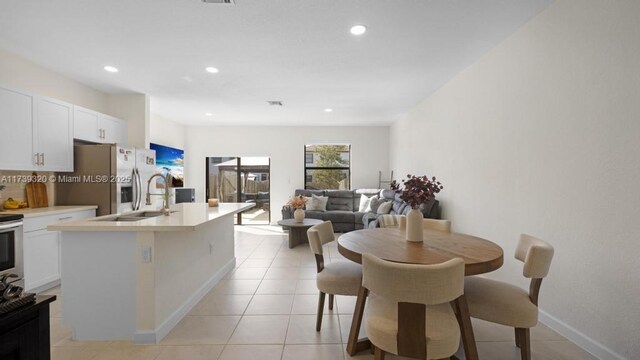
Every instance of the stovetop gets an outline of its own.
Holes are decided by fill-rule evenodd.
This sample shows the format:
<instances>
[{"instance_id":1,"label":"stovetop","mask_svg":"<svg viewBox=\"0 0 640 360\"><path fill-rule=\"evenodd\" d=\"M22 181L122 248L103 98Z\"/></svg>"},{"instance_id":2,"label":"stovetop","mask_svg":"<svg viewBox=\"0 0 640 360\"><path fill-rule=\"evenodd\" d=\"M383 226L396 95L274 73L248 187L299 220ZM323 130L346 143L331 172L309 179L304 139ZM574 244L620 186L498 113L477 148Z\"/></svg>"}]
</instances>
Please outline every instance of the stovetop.
<instances>
[{"instance_id":1,"label":"stovetop","mask_svg":"<svg viewBox=\"0 0 640 360\"><path fill-rule=\"evenodd\" d=\"M23 218L24 216L21 214L0 214L0 223L5 222L19 220Z\"/></svg>"}]
</instances>

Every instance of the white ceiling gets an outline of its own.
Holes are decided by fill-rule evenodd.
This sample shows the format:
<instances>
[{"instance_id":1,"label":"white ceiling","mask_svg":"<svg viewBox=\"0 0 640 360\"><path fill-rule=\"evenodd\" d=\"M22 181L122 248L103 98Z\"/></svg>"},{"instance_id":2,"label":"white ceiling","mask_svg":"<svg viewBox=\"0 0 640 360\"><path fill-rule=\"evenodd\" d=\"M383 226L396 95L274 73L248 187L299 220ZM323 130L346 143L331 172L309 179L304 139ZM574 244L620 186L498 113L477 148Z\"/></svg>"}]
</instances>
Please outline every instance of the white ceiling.
<instances>
[{"instance_id":1,"label":"white ceiling","mask_svg":"<svg viewBox=\"0 0 640 360\"><path fill-rule=\"evenodd\" d=\"M0 47L103 91L111 93L136 92L150 94L153 112L186 124L325 125L389 125L545 8L554 0L237 0L235 5L206 4L198 0L120 0L98 1L76 0L0 1ZM354 24L364 24L369 29L365 35L356 38L348 31ZM120 73L112 74L102 70L106 64L118 67ZM266 100L282 100L284 107L269 107ZM217 75L203 71L207 65L221 70ZM334 108L332 113L323 112L325 108Z\"/></svg>"}]
</instances>

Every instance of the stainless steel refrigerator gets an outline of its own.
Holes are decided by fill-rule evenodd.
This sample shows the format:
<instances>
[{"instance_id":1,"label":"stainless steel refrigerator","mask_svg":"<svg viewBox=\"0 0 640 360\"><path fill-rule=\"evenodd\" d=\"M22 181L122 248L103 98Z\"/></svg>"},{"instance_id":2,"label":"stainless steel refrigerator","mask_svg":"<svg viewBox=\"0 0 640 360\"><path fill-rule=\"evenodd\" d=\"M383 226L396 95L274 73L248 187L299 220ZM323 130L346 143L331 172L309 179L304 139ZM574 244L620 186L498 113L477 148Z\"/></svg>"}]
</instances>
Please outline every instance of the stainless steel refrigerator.
<instances>
[{"instance_id":1,"label":"stainless steel refrigerator","mask_svg":"<svg viewBox=\"0 0 640 360\"><path fill-rule=\"evenodd\" d=\"M154 150L122 147L111 144L97 145L74 145L74 171L70 173L59 173L58 180L55 185L55 196L57 205L98 205L97 216L158 207L156 200L152 206L145 205L145 197L147 181L156 170ZM151 187L156 187L154 182ZM151 193L156 191L152 188Z\"/></svg>"}]
</instances>

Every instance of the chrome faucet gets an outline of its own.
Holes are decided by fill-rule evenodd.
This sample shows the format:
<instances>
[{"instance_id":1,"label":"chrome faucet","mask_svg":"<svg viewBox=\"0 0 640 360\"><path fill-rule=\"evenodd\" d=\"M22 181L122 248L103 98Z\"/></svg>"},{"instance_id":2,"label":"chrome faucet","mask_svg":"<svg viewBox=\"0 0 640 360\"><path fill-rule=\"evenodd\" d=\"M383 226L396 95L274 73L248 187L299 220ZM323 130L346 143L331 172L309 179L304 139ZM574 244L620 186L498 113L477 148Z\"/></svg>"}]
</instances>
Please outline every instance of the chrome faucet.
<instances>
[{"instance_id":1,"label":"chrome faucet","mask_svg":"<svg viewBox=\"0 0 640 360\"><path fill-rule=\"evenodd\" d=\"M152 205L151 200L151 195L159 195L163 196L163 213L166 217L170 215L169 208L169 198L170 196L169 187L171 183L171 178L172 178L170 174L164 175L160 173L155 173L148 179L147 184L146 201L146 205ZM165 185L163 194L151 194L149 188L150 190L150 183L155 177L159 177L164 179Z\"/></svg>"}]
</instances>

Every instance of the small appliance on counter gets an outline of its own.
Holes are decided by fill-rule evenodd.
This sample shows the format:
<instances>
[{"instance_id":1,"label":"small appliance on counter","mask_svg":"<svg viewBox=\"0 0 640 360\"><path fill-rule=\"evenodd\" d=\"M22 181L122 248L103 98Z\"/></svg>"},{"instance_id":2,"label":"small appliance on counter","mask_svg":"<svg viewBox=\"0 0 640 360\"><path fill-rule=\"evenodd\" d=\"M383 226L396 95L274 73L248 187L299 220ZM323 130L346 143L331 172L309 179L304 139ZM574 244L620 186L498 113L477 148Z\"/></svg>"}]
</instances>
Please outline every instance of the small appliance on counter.
<instances>
[{"instance_id":1,"label":"small appliance on counter","mask_svg":"<svg viewBox=\"0 0 640 360\"><path fill-rule=\"evenodd\" d=\"M195 202L195 188L171 188L171 199L173 204L182 203L191 203Z\"/></svg>"}]
</instances>

